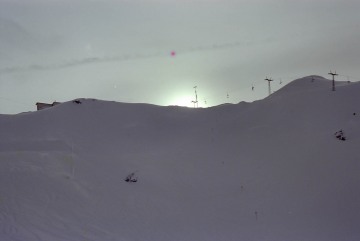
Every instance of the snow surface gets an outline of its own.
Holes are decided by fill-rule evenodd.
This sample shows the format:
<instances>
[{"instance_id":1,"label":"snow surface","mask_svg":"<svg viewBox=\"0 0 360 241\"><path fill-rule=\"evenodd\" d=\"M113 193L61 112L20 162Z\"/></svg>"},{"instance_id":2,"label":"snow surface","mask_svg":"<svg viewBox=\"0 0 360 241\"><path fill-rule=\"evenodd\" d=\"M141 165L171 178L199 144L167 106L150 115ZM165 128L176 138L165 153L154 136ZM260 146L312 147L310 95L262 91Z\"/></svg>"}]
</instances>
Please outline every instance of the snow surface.
<instances>
[{"instance_id":1,"label":"snow surface","mask_svg":"<svg viewBox=\"0 0 360 241\"><path fill-rule=\"evenodd\" d=\"M360 83L337 82L336 92L331 91L331 81L318 76L310 76L294 81L265 99L251 103L231 104L202 109L169 106L163 107L146 104L129 104L87 99L81 99L81 104L67 102L45 110L14 115L0 115L0 241L221 241L329 241L334 240L360 241L360 105ZM342 129L347 141L338 140L333 134ZM125 178L133 172L138 182L124 182Z\"/></svg>"}]
</instances>

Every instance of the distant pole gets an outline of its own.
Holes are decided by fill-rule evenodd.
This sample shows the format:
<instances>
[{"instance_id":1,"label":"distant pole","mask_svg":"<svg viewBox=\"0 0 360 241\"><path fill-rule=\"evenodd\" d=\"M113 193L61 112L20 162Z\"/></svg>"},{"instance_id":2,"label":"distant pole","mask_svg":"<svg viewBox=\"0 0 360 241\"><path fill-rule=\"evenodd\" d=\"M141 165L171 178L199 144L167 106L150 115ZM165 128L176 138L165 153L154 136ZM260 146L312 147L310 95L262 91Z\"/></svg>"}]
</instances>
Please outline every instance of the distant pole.
<instances>
[{"instance_id":1,"label":"distant pole","mask_svg":"<svg viewBox=\"0 0 360 241\"><path fill-rule=\"evenodd\" d=\"M270 79L266 77L266 79L264 80L268 81L268 87L269 95L271 95L271 86L270 82L273 81L270 77Z\"/></svg>"},{"instance_id":2,"label":"distant pole","mask_svg":"<svg viewBox=\"0 0 360 241\"><path fill-rule=\"evenodd\" d=\"M339 75L337 74L335 70L335 73L331 73L333 72L331 71L327 74L332 75L332 91L335 91L335 76Z\"/></svg>"},{"instance_id":3,"label":"distant pole","mask_svg":"<svg viewBox=\"0 0 360 241\"><path fill-rule=\"evenodd\" d=\"M192 87L195 89L195 101L192 101L193 104L194 102L194 108L197 107L198 107L197 91L197 89L196 91L197 86Z\"/></svg>"}]
</instances>

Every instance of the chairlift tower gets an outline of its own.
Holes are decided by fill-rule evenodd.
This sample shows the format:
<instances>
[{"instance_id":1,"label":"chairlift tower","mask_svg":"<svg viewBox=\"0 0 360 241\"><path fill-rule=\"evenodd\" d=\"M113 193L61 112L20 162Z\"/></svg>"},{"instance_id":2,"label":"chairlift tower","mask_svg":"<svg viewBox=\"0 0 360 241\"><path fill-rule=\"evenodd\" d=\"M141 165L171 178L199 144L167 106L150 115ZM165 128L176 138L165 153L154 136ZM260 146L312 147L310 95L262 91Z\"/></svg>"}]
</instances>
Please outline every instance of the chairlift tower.
<instances>
[{"instance_id":1,"label":"chairlift tower","mask_svg":"<svg viewBox=\"0 0 360 241\"><path fill-rule=\"evenodd\" d=\"M332 91L335 91L335 76L339 75L338 74L337 75L336 70L333 74L332 71L331 71L327 74L332 75Z\"/></svg>"},{"instance_id":2,"label":"chairlift tower","mask_svg":"<svg viewBox=\"0 0 360 241\"><path fill-rule=\"evenodd\" d=\"M265 80L268 81L268 87L269 95L271 95L271 81L273 81L270 77L270 79L266 77Z\"/></svg>"}]
</instances>

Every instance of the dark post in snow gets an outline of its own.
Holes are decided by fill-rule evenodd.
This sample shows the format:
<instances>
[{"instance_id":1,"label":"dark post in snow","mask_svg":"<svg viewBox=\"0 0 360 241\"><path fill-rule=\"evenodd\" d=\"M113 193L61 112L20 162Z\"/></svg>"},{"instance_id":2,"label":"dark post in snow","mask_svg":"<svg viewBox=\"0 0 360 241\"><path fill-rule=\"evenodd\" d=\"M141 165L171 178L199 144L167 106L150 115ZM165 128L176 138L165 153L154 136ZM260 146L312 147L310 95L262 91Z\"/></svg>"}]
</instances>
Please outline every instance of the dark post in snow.
<instances>
[{"instance_id":1,"label":"dark post in snow","mask_svg":"<svg viewBox=\"0 0 360 241\"><path fill-rule=\"evenodd\" d=\"M271 86L270 82L273 81L270 77L270 79L266 77L266 79L264 80L268 81L268 85L269 95L271 95Z\"/></svg>"},{"instance_id":2,"label":"dark post in snow","mask_svg":"<svg viewBox=\"0 0 360 241\"><path fill-rule=\"evenodd\" d=\"M335 73L331 73L333 72L331 71L327 74L332 75L332 91L335 91L335 76L339 75L338 74L337 75L335 70Z\"/></svg>"}]
</instances>

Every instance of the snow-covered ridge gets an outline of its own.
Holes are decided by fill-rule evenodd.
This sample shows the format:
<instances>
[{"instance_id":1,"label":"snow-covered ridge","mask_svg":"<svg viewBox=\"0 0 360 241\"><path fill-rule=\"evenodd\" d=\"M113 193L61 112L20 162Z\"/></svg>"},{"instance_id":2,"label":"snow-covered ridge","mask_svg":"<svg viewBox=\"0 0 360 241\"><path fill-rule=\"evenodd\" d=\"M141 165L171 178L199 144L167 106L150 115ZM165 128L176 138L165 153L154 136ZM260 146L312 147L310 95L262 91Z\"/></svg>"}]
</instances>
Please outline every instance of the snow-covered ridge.
<instances>
[{"instance_id":1,"label":"snow-covered ridge","mask_svg":"<svg viewBox=\"0 0 360 241\"><path fill-rule=\"evenodd\" d=\"M106 240L210 240L275 240L359 240L360 204L359 180L360 156L358 149L360 142L360 83L337 83L337 91L331 91L331 81L317 76L310 76L295 81L261 101L199 109L169 106L165 107L143 104L130 104L88 99L79 99L81 103L71 101L40 111L15 115L0 115L0 240L8 241L19 240L50 240L55 241ZM341 130L346 140L335 137ZM136 182L125 182L130 175Z\"/></svg>"}]
</instances>

